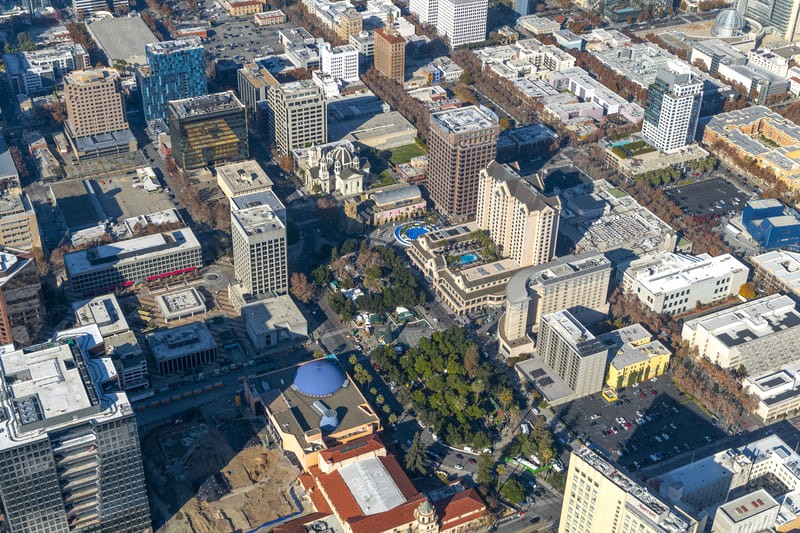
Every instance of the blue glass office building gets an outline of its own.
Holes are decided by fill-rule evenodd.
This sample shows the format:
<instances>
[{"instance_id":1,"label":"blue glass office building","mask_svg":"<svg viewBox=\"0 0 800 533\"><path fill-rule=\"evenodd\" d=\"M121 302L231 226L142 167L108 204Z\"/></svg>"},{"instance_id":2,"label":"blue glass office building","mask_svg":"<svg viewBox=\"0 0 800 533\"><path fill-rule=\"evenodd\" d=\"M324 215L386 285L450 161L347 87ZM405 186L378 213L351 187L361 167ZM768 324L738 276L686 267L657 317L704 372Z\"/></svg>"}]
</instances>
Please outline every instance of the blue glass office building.
<instances>
[{"instance_id":1,"label":"blue glass office building","mask_svg":"<svg viewBox=\"0 0 800 533\"><path fill-rule=\"evenodd\" d=\"M155 43L146 45L146 53L147 65L140 67L137 72L137 77L142 99L145 120L167 119L167 105L169 101L207 95L207 82L205 69L204 50L200 39L195 36L183 39Z\"/></svg>"}]
</instances>

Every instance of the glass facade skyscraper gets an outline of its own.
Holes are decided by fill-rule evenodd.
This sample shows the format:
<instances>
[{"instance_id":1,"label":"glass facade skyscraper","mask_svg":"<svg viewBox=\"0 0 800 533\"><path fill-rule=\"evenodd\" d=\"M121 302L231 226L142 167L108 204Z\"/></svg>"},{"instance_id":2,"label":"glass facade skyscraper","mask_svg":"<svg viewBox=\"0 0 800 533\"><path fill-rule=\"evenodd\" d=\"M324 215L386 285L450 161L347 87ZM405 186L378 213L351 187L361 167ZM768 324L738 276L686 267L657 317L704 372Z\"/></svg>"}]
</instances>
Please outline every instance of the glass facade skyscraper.
<instances>
[{"instance_id":1,"label":"glass facade skyscraper","mask_svg":"<svg viewBox=\"0 0 800 533\"><path fill-rule=\"evenodd\" d=\"M206 95L208 91L204 57L204 51L200 38L190 37L184 39L160 42L146 45L146 53L147 65L140 67L137 72L137 78L142 98L144 116L148 122L158 119L167 119L167 103L172 100L176 100Z\"/></svg>"}]
</instances>

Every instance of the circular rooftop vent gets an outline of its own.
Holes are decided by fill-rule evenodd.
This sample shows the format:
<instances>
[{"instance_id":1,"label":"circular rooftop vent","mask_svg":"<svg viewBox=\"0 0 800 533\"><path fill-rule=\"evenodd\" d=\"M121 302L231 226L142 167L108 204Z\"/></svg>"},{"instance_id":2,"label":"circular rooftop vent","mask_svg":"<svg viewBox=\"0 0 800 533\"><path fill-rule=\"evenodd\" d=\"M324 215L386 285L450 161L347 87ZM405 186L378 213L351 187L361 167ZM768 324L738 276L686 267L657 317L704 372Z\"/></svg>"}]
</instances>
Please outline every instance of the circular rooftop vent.
<instances>
[{"instance_id":1,"label":"circular rooftop vent","mask_svg":"<svg viewBox=\"0 0 800 533\"><path fill-rule=\"evenodd\" d=\"M727 38L741 35L745 26L745 22L743 17L736 9L730 8L721 11L716 18L712 30L712 34L717 37Z\"/></svg>"},{"instance_id":2,"label":"circular rooftop vent","mask_svg":"<svg viewBox=\"0 0 800 533\"><path fill-rule=\"evenodd\" d=\"M333 361L325 359L313 361L298 368L294 381L295 387L303 394L310 397L322 397L329 396L336 392L344 383L346 378L344 373L338 365Z\"/></svg>"}]
</instances>

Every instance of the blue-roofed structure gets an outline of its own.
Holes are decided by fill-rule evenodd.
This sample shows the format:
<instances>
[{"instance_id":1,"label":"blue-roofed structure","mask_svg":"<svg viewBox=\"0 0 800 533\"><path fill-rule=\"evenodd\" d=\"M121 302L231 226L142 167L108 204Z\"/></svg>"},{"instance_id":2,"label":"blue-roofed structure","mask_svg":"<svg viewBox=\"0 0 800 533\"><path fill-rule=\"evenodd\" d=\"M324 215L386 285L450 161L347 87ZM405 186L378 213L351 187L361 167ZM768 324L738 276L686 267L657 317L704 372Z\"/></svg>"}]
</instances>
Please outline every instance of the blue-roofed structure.
<instances>
[{"instance_id":1,"label":"blue-roofed structure","mask_svg":"<svg viewBox=\"0 0 800 533\"><path fill-rule=\"evenodd\" d=\"M766 249L789 248L797 248L800 244L800 218L795 211L787 209L783 203L774 199L748 201L743 210L742 221L751 237Z\"/></svg>"},{"instance_id":2,"label":"blue-roofed structure","mask_svg":"<svg viewBox=\"0 0 800 533\"><path fill-rule=\"evenodd\" d=\"M326 358L313 361L299 367L293 381L293 386L301 393L310 397L324 397L332 395L342 387L346 380L346 376L334 359L330 358Z\"/></svg>"}]
</instances>

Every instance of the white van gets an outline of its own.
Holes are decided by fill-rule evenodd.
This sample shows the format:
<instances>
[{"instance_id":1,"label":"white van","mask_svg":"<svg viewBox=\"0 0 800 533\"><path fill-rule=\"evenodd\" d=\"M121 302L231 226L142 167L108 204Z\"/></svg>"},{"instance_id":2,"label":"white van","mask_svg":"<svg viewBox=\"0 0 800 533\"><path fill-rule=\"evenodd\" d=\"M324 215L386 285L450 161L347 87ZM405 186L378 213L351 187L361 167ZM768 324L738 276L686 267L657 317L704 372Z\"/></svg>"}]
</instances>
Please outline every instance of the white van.
<instances>
[{"instance_id":1,"label":"white van","mask_svg":"<svg viewBox=\"0 0 800 533\"><path fill-rule=\"evenodd\" d=\"M528 435L530 432L530 428L528 424L527 423L523 423L519 425L521 426L520 427L523 435Z\"/></svg>"}]
</instances>

